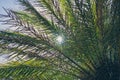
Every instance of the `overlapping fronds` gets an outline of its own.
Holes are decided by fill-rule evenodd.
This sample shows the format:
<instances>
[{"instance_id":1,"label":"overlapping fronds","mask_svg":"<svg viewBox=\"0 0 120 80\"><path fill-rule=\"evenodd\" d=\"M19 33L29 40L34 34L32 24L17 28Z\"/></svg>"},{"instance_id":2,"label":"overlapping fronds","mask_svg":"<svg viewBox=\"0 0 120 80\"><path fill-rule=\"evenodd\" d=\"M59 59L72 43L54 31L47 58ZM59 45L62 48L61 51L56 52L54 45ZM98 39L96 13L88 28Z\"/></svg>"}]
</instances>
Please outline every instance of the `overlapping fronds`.
<instances>
[{"instance_id":1,"label":"overlapping fronds","mask_svg":"<svg viewBox=\"0 0 120 80\"><path fill-rule=\"evenodd\" d=\"M3 21L9 24L12 24L15 29L16 26L16 30L8 32L0 32L0 47L4 50L8 50L9 53L17 54L16 56L22 55L22 57L27 56L29 60L34 59L39 62L43 61L42 65L48 63L50 67L44 66L45 70L42 74L48 75L51 71L56 72L60 75L55 78L51 77L50 79L60 80L62 79L61 74L65 80L69 79L74 80L74 79L87 80L119 80L120 74L120 69L119 71L120 65L120 10L120 0L29 0L17 0L24 6L25 10L23 11L16 11L5 9L8 15L7 16L3 15L2 16L7 17L9 16L9 20ZM0 75L6 75L14 77L16 74L21 75L21 79L27 75L26 78L27 79L32 77L39 80L49 80L48 76L43 78L39 75L36 78L35 74L39 74L42 72L41 69L38 70L34 67L30 67L33 65L23 65L19 68L22 65L17 66L11 66L6 68L2 67L0 71L5 70L3 74L2 72ZM29 70L27 73L28 68L34 71L30 71L30 76L28 76ZM57 38L58 36L62 39L60 43ZM26 71L25 75L20 74L24 70ZM13 74L9 71L11 70ZM40 66L37 67L40 68ZM10 46L13 45L15 46ZM23 62L24 64L24 59Z\"/></svg>"}]
</instances>

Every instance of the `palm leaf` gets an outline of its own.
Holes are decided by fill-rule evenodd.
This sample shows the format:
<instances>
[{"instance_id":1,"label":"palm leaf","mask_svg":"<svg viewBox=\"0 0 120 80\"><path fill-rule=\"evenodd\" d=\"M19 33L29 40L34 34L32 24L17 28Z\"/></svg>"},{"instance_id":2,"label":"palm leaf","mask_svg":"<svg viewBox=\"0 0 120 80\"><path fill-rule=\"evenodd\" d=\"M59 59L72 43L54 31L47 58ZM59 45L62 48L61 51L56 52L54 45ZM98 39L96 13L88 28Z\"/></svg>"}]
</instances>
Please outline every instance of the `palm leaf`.
<instances>
[{"instance_id":1,"label":"palm leaf","mask_svg":"<svg viewBox=\"0 0 120 80\"><path fill-rule=\"evenodd\" d=\"M52 72L50 71L56 72L60 75L55 78L53 78L56 74L52 75L53 77L46 76L42 78L45 79L56 79L60 80L59 76L61 76L63 72L66 75L64 79L67 80L69 76L73 80L73 79L88 80L119 80L119 76L120 71L119 70L120 66L119 57L120 50L119 52L120 44L120 33L119 29L120 13L119 7L120 3L118 0L37 0L33 1L23 0L17 0L26 7L24 12L18 12L11 10L9 10L5 9L8 15L11 19L6 21L6 22L11 23L15 22L16 23L12 25L19 25L18 30L16 30L17 33L13 32L9 33L10 32L1 32L0 35L0 41L1 39L0 45L1 47L5 47L9 51L17 53L20 53L16 56L23 55L28 55L30 59L34 59L39 62L45 60L46 62L41 64L49 64L50 72L48 68L49 67L43 66L46 68L45 73L42 74L45 75L49 75L49 71L51 74ZM10 66L6 69L5 67L1 68L6 70L4 73L7 72L6 74L14 76L16 74L12 74L8 71L10 70L14 70L15 66L11 68ZM65 40L60 44L56 41L57 36L61 36ZM41 53L44 53L45 55L49 53L52 54L56 54L49 57L45 56L44 59L41 59ZM11 48L11 51L8 47L11 43L15 43L20 45L19 46ZM25 70L23 65L22 69L21 70L18 66L14 71ZM29 70L28 73L27 72L24 74L29 74ZM42 76L38 75L38 78ZM32 69L36 69L35 67ZM30 74L34 75L34 73ZM36 77L35 75L35 79L37 79ZM29 66L25 67L28 68ZM39 68L41 68L40 65ZM37 71L34 72L37 73ZM24 76L23 74L22 77ZM28 75L27 76L30 78Z\"/></svg>"}]
</instances>

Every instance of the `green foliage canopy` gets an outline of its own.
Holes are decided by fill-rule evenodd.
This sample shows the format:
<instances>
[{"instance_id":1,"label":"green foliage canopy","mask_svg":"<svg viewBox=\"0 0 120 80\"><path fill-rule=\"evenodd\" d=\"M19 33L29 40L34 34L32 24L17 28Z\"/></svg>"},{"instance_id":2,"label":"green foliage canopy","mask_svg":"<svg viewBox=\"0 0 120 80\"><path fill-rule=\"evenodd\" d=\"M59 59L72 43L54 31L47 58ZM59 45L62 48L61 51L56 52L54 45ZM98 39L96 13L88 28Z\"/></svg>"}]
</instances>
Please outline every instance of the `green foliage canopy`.
<instances>
[{"instance_id":1,"label":"green foliage canopy","mask_svg":"<svg viewBox=\"0 0 120 80\"><path fill-rule=\"evenodd\" d=\"M0 69L0 74L1 78L7 77L7 78L11 77L16 80L18 80L20 76L22 80L26 79L45 80L55 79L56 80L74 80L78 79L83 80L120 80L120 69L119 71L120 65L120 24L120 0L37 0L33 1L23 0L18 0L25 8L24 12L19 11L17 12L12 10L6 9L5 10L10 18L10 19L5 21L8 23L18 27L15 31L6 32L0 31L0 46L2 51L7 50L12 53L17 55L13 56L18 58L20 54L22 57L27 56L27 60L16 61L14 66L14 62L10 62L10 63L7 67L2 66ZM61 36L63 41L60 45L57 40L57 36ZM14 47L9 45L14 44Z\"/></svg>"}]
</instances>

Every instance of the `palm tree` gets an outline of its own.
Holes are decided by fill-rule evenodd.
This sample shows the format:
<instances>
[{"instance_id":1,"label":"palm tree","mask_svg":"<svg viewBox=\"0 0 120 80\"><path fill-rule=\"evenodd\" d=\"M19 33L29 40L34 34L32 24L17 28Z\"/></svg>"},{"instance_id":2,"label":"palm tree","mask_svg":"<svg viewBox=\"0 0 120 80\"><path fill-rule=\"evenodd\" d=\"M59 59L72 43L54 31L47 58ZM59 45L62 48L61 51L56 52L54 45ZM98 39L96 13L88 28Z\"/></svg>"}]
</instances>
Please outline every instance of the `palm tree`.
<instances>
[{"instance_id":1,"label":"palm tree","mask_svg":"<svg viewBox=\"0 0 120 80\"><path fill-rule=\"evenodd\" d=\"M25 10L23 11L16 11L5 9L8 15L1 15L5 17L10 17L10 19L5 21L8 24L12 24L12 26L16 26L16 30L2 31L0 33L0 43L1 51L5 53L11 53L10 58L16 58L17 56L17 61L11 61L7 64L0 67L0 79L6 78L10 78L14 80L71 80L120 80L120 42L120 7L119 9L120 4L120 0L36 0L32 1L24 0L17 0L24 6Z\"/></svg>"}]
</instances>

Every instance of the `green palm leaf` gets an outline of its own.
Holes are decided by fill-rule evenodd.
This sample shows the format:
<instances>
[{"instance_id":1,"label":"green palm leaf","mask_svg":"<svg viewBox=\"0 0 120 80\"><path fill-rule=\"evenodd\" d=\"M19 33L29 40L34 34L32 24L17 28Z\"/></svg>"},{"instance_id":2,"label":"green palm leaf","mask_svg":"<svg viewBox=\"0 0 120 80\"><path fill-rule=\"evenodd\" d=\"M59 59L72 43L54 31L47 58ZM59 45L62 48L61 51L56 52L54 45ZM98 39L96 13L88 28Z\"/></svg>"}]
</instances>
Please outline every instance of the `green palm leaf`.
<instances>
[{"instance_id":1,"label":"green palm leaf","mask_svg":"<svg viewBox=\"0 0 120 80\"><path fill-rule=\"evenodd\" d=\"M19 63L16 67L11 63L6 67L1 67L0 70L1 73L0 76L10 78L11 76L16 80L20 77L22 80L27 79L49 80L53 79L58 80L74 80L78 79L83 80L119 80L120 74L119 76L120 70L120 54L119 56L120 50L120 27L119 29L120 23L120 7L119 9L120 4L119 0L37 0L33 1L23 0L17 0L24 6L26 10L17 12L12 10L5 9L8 15L7 16L3 15L5 17L9 16L11 19L5 21L17 27L17 30L14 31L0 32L0 43L1 51L6 50L11 53L18 54L14 57L19 57L21 54L20 60L23 64ZM22 58L27 55L28 61L34 59L34 62L30 62L33 63L28 65ZM62 39L63 42L59 43L58 37ZM9 46L13 44L16 46ZM36 75L41 73L43 75ZM36 65L33 64L37 61ZM15 61L18 62L20 61Z\"/></svg>"}]
</instances>

